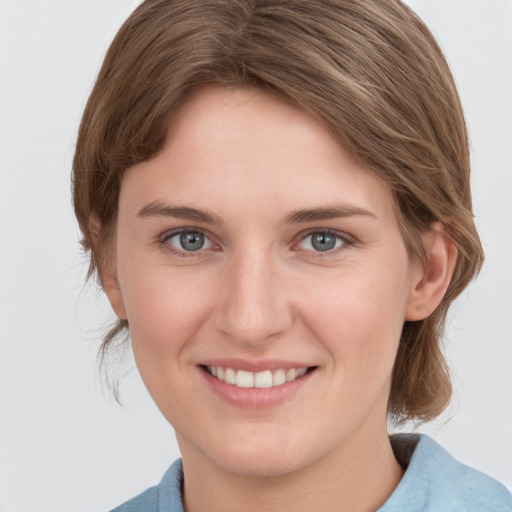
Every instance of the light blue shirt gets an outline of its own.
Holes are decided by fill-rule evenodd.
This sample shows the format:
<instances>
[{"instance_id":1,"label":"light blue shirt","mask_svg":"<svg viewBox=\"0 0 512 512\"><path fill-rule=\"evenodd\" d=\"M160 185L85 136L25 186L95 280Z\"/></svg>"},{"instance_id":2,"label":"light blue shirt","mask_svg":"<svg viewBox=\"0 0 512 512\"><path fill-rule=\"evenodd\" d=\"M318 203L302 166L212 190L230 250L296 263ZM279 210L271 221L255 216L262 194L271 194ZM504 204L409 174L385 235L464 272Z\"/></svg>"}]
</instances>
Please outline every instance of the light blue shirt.
<instances>
[{"instance_id":1,"label":"light blue shirt","mask_svg":"<svg viewBox=\"0 0 512 512\"><path fill-rule=\"evenodd\" d=\"M400 434L390 439L397 459L407 469L400 483L388 500L377 512L512 512L512 495L503 485L490 477L457 461L432 439L426 435L412 434ZM168 469L159 485L153 487L117 508L111 512L184 512L181 494L183 476L181 460L177 460Z\"/></svg>"}]
</instances>

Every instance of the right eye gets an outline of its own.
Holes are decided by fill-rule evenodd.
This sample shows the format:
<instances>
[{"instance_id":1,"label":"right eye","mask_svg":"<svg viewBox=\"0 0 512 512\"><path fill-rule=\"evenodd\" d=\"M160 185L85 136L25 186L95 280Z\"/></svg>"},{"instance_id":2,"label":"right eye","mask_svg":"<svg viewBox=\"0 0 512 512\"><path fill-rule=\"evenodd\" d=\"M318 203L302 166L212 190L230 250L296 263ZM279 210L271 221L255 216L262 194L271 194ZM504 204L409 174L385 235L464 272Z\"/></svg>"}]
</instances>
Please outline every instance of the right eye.
<instances>
[{"instance_id":1,"label":"right eye","mask_svg":"<svg viewBox=\"0 0 512 512\"><path fill-rule=\"evenodd\" d=\"M213 242L201 231L187 229L173 232L169 234L162 239L162 243L169 247L173 252L182 253L192 253L207 249L211 249L214 245Z\"/></svg>"}]
</instances>

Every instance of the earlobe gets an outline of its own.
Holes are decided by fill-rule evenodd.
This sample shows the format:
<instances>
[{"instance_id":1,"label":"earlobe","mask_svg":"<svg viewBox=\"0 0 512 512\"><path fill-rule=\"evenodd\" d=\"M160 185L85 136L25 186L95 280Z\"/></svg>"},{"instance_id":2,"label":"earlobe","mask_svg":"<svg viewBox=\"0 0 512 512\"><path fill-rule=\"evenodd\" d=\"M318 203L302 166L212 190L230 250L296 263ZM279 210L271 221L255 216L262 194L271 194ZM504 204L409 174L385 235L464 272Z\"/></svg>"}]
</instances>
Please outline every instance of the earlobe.
<instances>
[{"instance_id":1,"label":"earlobe","mask_svg":"<svg viewBox=\"0 0 512 512\"><path fill-rule=\"evenodd\" d=\"M443 298L450 283L457 257L457 249L445 232L441 223L435 223L429 231L422 236L426 254L426 266L418 268L413 277L406 311L405 320L410 321L422 320L430 315L437 307Z\"/></svg>"},{"instance_id":2,"label":"earlobe","mask_svg":"<svg viewBox=\"0 0 512 512\"><path fill-rule=\"evenodd\" d=\"M89 226L94 254L96 258L99 274L102 286L108 298L112 308L117 316L122 319L127 319L126 311L124 305L122 294L117 276L117 270L116 268L114 250L103 243L101 234L102 230L102 226L100 221L96 216L92 215L89 221Z\"/></svg>"}]
</instances>

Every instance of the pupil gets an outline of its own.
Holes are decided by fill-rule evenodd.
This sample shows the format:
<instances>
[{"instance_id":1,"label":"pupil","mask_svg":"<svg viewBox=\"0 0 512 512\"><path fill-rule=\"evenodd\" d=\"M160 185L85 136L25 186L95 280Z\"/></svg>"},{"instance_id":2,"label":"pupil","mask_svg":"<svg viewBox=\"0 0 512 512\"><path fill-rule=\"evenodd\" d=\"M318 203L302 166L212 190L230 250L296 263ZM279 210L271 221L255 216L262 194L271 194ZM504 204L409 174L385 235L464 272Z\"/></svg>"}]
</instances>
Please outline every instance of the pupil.
<instances>
[{"instance_id":1,"label":"pupil","mask_svg":"<svg viewBox=\"0 0 512 512\"><path fill-rule=\"evenodd\" d=\"M204 244L204 236L200 233L182 233L180 237L180 243L183 248L188 251L196 251L202 248Z\"/></svg>"},{"instance_id":2,"label":"pupil","mask_svg":"<svg viewBox=\"0 0 512 512\"><path fill-rule=\"evenodd\" d=\"M323 233L317 233L312 236L312 245L316 250L321 251L327 251L332 249L335 247L336 241L335 237L331 235Z\"/></svg>"}]
</instances>

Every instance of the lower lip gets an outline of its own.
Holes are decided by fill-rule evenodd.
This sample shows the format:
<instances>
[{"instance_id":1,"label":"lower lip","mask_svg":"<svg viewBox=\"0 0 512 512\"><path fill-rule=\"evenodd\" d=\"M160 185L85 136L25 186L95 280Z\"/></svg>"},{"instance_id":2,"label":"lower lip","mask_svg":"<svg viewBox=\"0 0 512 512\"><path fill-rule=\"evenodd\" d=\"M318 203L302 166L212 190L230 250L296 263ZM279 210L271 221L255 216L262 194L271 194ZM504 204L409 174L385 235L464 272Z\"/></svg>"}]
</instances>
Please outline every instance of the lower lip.
<instances>
[{"instance_id":1,"label":"lower lip","mask_svg":"<svg viewBox=\"0 0 512 512\"><path fill-rule=\"evenodd\" d=\"M214 377L200 366L199 370L212 390L224 400L233 405L244 408L272 408L294 397L302 386L309 382L316 371L315 369L292 381L281 385L269 388L243 388L228 384Z\"/></svg>"}]
</instances>

